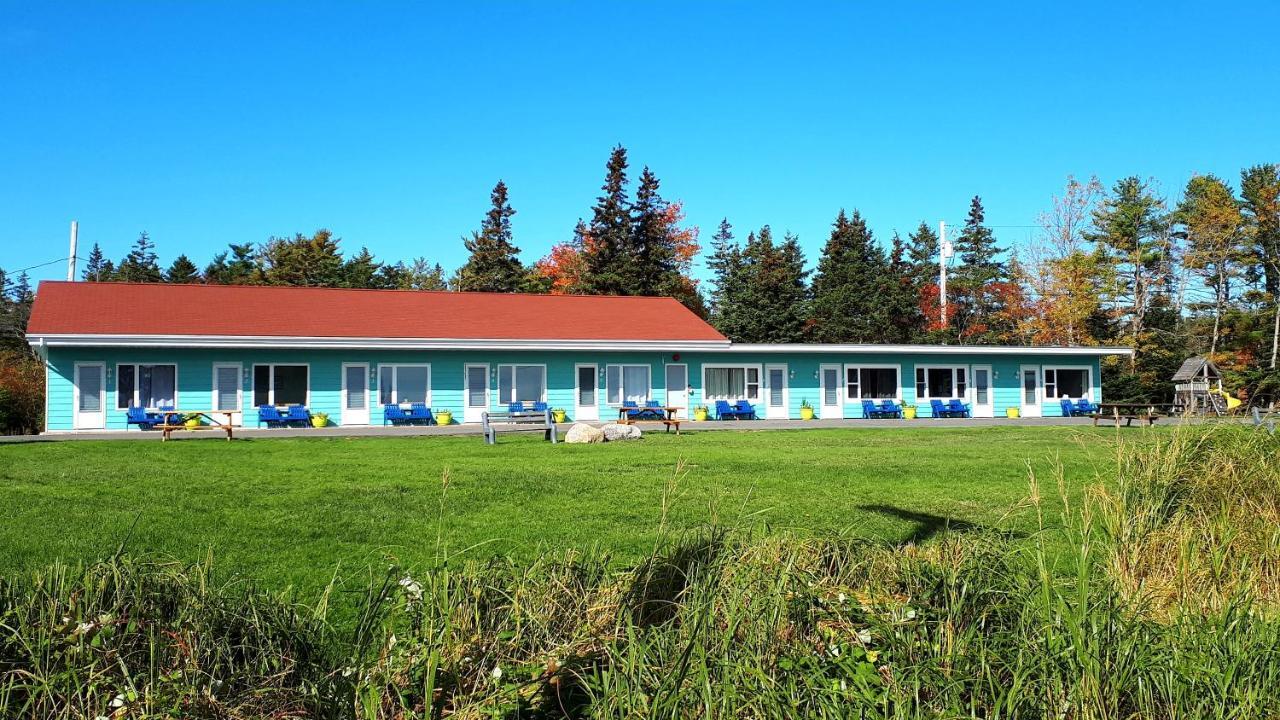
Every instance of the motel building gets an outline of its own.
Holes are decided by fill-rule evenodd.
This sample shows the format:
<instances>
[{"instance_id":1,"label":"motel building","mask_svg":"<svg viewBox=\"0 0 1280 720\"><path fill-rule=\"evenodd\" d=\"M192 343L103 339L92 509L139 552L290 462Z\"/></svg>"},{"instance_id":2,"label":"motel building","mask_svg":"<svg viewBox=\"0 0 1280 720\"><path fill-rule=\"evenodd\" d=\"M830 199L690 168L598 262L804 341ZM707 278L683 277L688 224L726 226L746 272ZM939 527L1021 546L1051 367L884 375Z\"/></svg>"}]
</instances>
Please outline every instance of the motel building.
<instances>
[{"instance_id":1,"label":"motel building","mask_svg":"<svg viewBox=\"0 0 1280 720\"><path fill-rule=\"evenodd\" d=\"M385 405L412 402L451 412L455 422L478 423L484 411L506 410L510 402L539 403L565 411L570 421L600 422L614 420L622 403L657 401L688 417L692 408L746 400L762 419L799 419L803 403L819 418L862 418L865 400L890 400L930 418L932 400L967 402L973 417L1005 417L1012 407L1022 417L1061 416L1061 398L1101 402L1100 357L1132 352L1126 348L733 343L674 299L657 297L572 296L237 286L64 282L40 283L29 323L28 341L46 362L46 432L141 431L126 421L130 408L231 412L233 425L258 426L258 407L302 405L311 413L326 412L333 426L383 425Z\"/></svg>"}]
</instances>

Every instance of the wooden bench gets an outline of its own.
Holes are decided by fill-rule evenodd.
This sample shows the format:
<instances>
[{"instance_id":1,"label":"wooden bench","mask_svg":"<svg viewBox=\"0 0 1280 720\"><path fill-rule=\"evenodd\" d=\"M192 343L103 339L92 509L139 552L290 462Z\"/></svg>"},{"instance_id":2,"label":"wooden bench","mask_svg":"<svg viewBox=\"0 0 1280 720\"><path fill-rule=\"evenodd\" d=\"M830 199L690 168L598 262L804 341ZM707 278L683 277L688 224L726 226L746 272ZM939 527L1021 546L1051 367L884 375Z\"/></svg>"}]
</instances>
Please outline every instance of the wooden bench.
<instances>
[{"instance_id":1,"label":"wooden bench","mask_svg":"<svg viewBox=\"0 0 1280 720\"><path fill-rule=\"evenodd\" d=\"M189 430L181 419L185 416L196 416L208 421L208 425L199 425L194 429L207 429L216 428L224 431L228 441L233 439L232 413L224 411L186 411L180 412L164 411L165 418L162 423L155 425L155 429L162 430L162 441L167 441L174 430ZM218 419L214 415L225 415L225 420Z\"/></svg>"},{"instance_id":2,"label":"wooden bench","mask_svg":"<svg viewBox=\"0 0 1280 720\"><path fill-rule=\"evenodd\" d=\"M678 435L680 434L680 426L681 420L677 418L676 413L682 408L676 407L646 407L638 408L620 407L617 424L626 425L637 425L647 423L656 424L660 423L664 425L664 432L669 432L673 427ZM657 413L658 417L653 417L652 413ZM641 417L646 414L650 417Z\"/></svg>"},{"instance_id":3,"label":"wooden bench","mask_svg":"<svg viewBox=\"0 0 1280 720\"><path fill-rule=\"evenodd\" d=\"M556 426L552 419L552 415L550 410L538 411L512 412L505 411L487 412L482 413L482 431L486 444L496 444L498 431L544 431L544 439L548 440L554 444L558 442Z\"/></svg>"}]
</instances>

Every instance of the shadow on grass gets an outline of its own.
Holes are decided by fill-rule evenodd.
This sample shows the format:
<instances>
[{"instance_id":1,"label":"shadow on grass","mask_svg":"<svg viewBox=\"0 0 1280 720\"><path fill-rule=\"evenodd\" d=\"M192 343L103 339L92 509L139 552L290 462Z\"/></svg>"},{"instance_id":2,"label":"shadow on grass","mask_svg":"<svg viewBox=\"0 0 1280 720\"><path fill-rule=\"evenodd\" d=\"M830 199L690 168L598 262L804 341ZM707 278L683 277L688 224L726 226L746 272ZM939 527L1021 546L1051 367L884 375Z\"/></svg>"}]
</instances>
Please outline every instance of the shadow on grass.
<instances>
[{"instance_id":1,"label":"shadow on grass","mask_svg":"<svg viewBox=\"0 0 1280 720\"><path fill-rule=\"evenodd\" d=\"M905 535L897 540L897 544L919 544L945 532L961 533L974 532L994 533L1010 539L1026 538L1025 534L1004 530L997 530L987 526L961 519L921 512L884 504L868 504L859 506L860 509L899 519L914 524L914 528Z\"/></svg>"}]
</instances>

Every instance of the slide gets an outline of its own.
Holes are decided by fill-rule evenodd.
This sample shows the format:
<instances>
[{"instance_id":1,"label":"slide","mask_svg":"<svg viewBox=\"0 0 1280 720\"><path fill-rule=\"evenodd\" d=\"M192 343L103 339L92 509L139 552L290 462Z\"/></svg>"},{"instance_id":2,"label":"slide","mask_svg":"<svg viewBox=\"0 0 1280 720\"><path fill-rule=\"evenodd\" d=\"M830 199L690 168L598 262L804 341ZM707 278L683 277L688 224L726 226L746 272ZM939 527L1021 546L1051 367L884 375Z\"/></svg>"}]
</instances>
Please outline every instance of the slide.
<instances>
[{"instance_id":1,"label":"slide","mask_svg":"<svg viewBox=\"0 0 1280 720\"><path fill-rule=\"evenodd\" d=\"M1229 411L1233 410L1242 405L1242 401L1228 394L1224 391L1220 391L1212 388L1209 392L1220 395L1226 399L1228 412Z\"/></svg>"}]
</instances>

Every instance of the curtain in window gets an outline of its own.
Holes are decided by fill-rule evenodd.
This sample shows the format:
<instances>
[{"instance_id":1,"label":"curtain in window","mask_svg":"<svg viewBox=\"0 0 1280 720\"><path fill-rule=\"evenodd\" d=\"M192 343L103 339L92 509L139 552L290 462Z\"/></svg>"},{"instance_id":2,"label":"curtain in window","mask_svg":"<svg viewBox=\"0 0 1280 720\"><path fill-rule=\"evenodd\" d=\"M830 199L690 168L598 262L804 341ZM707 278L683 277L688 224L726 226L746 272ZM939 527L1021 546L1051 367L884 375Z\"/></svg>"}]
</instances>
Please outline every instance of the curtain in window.
<instances>
[{"instance_id":1,"label":"curtain in window","mask_svg":"<svg viewBox=\"0 0 1280 720\"><path fill-rule=\"evenodd\" d=\"M150 408L167 407L174 407L176 395L176 367L172 365L139 365L138 370L138 389L139 401L142 406Z\"/></svg>"},{"instance_id":2,"label":"curtain in window","mask_svg":"<svg viewBox=\"0 0 1280 720\"><path fill-rule=\"evenodd\" d=\"M623 366L623 390L625 399L640 402L648 401L649 395L649 366Z\"/></svg>"},{"instance_id":3,"label":"curtain in window","mask_svg":"<svg viewBox=\"0 0 1280 720\"><path fill-rule=\"evenodd\" d=\"M515 382L516 396L514 400L529 402L541 401L544 395L544 379L545 369L541 366L533 366L515 366Z\"/></svg>"},{"instance_id":4,"label":"curtain in window","mask_svg":"<svg viewBox=\"0 0 1280 720\"><path fill-rule=\"evenodd\" d=\"M897 397L898 385L897 370L892 368L862 368L860 372L862 398L873 399L892 399Z\"/></svg>"},{"instance_id":5,"label":"curtain in window","mask_svg":"<svg viewBox=\"0 0 1280 720\"><path fill-rule=\"evenodd\" d=\"M746 397L746 374L744 368L707 368L706 373L706 384L705 395L707 399L715 400L722 399L740 399Z\"/></svg>"}]
</instances>

